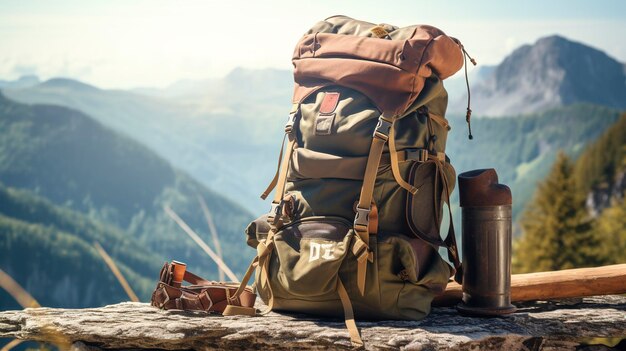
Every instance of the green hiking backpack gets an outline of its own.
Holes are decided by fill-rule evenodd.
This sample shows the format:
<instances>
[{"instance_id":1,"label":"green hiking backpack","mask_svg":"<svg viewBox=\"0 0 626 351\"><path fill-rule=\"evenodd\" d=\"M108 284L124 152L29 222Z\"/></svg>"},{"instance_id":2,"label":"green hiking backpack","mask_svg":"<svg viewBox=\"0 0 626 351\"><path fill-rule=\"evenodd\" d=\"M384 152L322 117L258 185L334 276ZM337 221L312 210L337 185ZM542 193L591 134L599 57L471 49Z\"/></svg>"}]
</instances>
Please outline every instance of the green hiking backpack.
<instances>
[{"instance_id":1,"label":"green hiking backpack","mask_svg":"<svg viewBox=\"0 0 626 351\"><path fill-rule=\"evenodd\" d=\"M443 207L454 187L455 172L444 152L449 128L446 118L447 94L441 81L455 73L463 66L465 52L460 42L434 27L422 25L400 28L386 24L376 25L342 16L335 16L318 23L298 42L293 55L295 90L276 175L262 198L276 188L270 212L251 223L246 230L247 241L258 253L243 279L242 289L255 272L255 289L271 310L345 317L353 345L363 345L353 318L419 320L427 316L434 295L443 292L450 278L460 267L453 229L443 241L440 234ZM437 253L440 246L447 247L452 267ZM244 313L234 306L224 314Z\"/></svg>"}]
</instances>

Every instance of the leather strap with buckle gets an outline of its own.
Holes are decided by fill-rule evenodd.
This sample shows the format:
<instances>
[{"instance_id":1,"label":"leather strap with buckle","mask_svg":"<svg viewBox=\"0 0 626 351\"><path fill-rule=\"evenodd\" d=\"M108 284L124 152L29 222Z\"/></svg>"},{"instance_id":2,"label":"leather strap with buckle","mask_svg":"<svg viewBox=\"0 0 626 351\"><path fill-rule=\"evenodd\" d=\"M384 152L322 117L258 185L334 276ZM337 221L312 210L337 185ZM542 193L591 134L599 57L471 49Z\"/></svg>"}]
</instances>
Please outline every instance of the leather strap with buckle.
<instances>
[{"instance_id":1,"label":"leather strap with buckle","mask_svg":"<svg viewBox=\"0 0 626 351\"><path fill-rule=\"evenodd\" d=\"M210 281L204 279L186 270L185 265L178 262L166 262L162 268L159 281L151 299L151 305L166 310L184 310L203 311L211 313L218 313L222 314L227 307L236 308L255 312L254 307L256 296L250 287L246 287L236 299L229 299L229 297L235 295L240 284L235 283L229 283ZM174 280L174 276L183 273L178 270L184 270L183 279L192 285L178 285ZM255 313L249 312L249 316Z\"/></svg>"}]
</instances>

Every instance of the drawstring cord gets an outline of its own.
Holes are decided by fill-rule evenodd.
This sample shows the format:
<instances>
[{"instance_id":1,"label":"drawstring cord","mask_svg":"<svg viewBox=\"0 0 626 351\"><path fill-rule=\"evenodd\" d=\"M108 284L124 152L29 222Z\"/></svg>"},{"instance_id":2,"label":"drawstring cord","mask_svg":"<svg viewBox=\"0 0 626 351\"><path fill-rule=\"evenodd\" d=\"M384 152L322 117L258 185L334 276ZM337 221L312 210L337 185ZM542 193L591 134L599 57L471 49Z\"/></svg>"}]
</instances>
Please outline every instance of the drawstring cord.
<instances>
[{"instance_id":1,"label":"drawstring cord","mask_svg":"<svg viewBox=\"0 0 626 351\"><path fill-rule=\"evenodd\" d=\"M471 127L471 115L472 111L470 107L470 103L471 99L469 81L468 77L467 64L467 59L469 58L471 63L475 66L477 65L476 61L468 54L463 45L460 46L464 55L464 64L465 76L467 91L467 105L466 120L468 127L468 137L471 141L473 138Z\"/></svg>"}]
</instances>

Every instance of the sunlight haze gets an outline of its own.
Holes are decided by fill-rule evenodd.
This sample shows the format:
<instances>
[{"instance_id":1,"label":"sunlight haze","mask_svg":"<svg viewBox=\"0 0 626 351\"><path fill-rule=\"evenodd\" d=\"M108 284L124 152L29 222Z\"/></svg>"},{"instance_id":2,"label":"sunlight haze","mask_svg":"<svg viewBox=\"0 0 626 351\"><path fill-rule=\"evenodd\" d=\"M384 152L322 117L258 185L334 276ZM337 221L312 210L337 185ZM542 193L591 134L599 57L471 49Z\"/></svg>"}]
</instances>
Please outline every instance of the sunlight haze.
<instances>
[{"instance_id":1,"label":"sunlight haze","mask_svg":"<svg viewBox=\"0 0 626 351\"><path fill-rule=\"evenodd\" d=\"M522 3L456 2L396 1L387 3L358 1L315 1L299 3L280 1L64 1L51 2L28 0L24 1L0 1L0 77L8 81L24 75L36 75L43 80L53 77L68 77L106 88L163 87L182 79L202 79L225 76L234 67L291 69L290 60L294 44L307 29L316 22L332 15L341 14L368 21L390 23L401 26L419 23L431 24L460 39L471 54L482 64L496 64L519 45L532 43L545 35L559 34L576 41L581 41L604 51L622 62L626 61L626 47L620 45L626 32L626 4L620 1L531 1Z\"/></svg>"}]
</instances>

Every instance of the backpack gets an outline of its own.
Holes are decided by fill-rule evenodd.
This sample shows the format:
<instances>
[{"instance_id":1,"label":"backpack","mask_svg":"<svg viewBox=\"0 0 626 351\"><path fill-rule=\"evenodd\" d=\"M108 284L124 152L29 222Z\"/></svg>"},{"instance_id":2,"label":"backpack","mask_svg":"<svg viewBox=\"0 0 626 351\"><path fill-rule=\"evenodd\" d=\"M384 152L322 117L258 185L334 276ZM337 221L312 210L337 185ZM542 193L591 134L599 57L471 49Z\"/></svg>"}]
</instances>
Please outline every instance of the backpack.
<instances>
[{"instance_id":1,"label":"backpack","mask_svg":"<svg viewBox=\"0 0 626 351\"><path fill-rule=\"evenodd\" d=\"M275 177L262 195L264 199L276 188L270 212L254 221L246 229L247 243L258 252L244 277L240 291L254 273L256 291L270 310L305 313L323 316L344 317L354 345L363 345L353 318L374 319L419 320L428 315L433 297L444 290L449 280L461 268L452 225L444 240L440 234L444 203L449 202L456 175L445 152L446 138L450 127L445 117L448 97L442 82L461 68L467 55L460 42L434 27L423 25L400 28L385 24L377 25L336 15L318 23L305 34L296 46L293 56L295 89ZM438 247L446 247L452 267L438 253ZM227 307L225 314L238 314Z\"/></svg>"}]
</instances>

